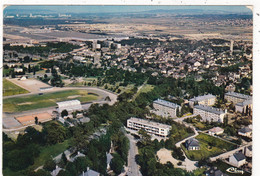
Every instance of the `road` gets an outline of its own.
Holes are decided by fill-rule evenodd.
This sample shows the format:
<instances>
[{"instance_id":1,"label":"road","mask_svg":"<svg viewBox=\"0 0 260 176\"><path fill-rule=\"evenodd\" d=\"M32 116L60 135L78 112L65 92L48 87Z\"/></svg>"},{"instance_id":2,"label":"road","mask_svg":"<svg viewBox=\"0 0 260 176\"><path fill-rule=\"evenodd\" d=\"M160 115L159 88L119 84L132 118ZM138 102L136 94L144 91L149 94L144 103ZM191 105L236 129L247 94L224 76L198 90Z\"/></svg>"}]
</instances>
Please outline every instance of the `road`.
<instances>
[{"instance_id":1,"label":"road","mask_svg":"<svg viewBox=\"0 0 260 176\"><path fill-rule=\"evenodd\" d=\"M135 160L135 157L138 153L138 149L136 145L136 141L132 135L128 134L125 135L128 137L128 138L130 142L130 147L128 156L128 160L127 175L130 176L142 176L141 172L139 171L139 167Z\"/></svg>"}]
</instances>

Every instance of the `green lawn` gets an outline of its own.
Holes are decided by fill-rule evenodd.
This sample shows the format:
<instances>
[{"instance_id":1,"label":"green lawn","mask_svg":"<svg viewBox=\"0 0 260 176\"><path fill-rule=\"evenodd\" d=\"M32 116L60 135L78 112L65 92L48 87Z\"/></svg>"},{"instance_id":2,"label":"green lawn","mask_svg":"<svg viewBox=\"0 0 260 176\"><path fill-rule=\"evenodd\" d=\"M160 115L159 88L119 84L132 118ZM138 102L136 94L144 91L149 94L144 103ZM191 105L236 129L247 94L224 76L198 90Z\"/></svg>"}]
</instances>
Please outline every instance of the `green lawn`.
<instances>
[{"instance_id":1,"label":"green lawn","mask_svg":"<svg viewBox=\"0 0 260 176\"><path fill-rule=\"evenodd\" d=\"M152 90L153 90L154 86L147 84L146 84L134 95L133 99L136 99L134 98L138 97L138 95L142 93L146 93Z\"/></svg>"},{"instance_id":2,"label":"green lawn","mask_svg":"<svg viewBox=\"0 0 260 176\"><path fill-rule=\"evenodd\" d=\"M99 98L98 95L89 93L85 90L65 90L67 91L62 91L51 93L45 93L42 95L28 95L21 97L12 98L4 99L3 102L3 111L6 112L16 112L29 110L43 108L54 106L56 105L56 102L75 99L80 100L82 103L91 101L95 100Z\"/></svg>"},{"instance_id":3,"label":"green lawn","mask_svg":"<svg viewBox=\"0 0 260 176\"><path fill-rule=\"evenodd\" d=\"M194 160L200 160L204 158L208 159L207 158L218 155L225 152L236 148L236 145L233 144L222 140L218 138L201 133L196 137L195 138L199 141L201 149L202 150L188 151L182 144L182 147L189 159Z\"/></svg>"},{"instance_id":4,"label":"green lawn","mask_svg":"<svg viewBox=\"0 0 260 176\"><path fill-rule=\"evenodd\" d=\"M33 165L29 167L35 169L44 164L45 161L50 157L55 157L66 150L70 145L70 140L72 139L67 139L62 143L54 144L56 145L46 146L43 147L39 150L41 151L39 157L36 158Z\"/></svg>"},{"instance_id":5,"label":"green lawn","mask_svg":"<svg viewBox=\"0 0 260 176\"><path fill-rule=\"evenodd\" d=\"M206 168L200 168L193 171L194 176L204 176L205 174L204 173L206 170Z\"/></svg>"},{"instance_id":6,"label":"green lawn","mask_svg":"<svg viewBox=\"0 0 260 176\"><path fill-rule=\"evenodd\" d=\"M5 79L3 79L3 96L7 96L21 94L28 93L30 92L26 90L7 80Z\"/></svg>"}]
</instances>

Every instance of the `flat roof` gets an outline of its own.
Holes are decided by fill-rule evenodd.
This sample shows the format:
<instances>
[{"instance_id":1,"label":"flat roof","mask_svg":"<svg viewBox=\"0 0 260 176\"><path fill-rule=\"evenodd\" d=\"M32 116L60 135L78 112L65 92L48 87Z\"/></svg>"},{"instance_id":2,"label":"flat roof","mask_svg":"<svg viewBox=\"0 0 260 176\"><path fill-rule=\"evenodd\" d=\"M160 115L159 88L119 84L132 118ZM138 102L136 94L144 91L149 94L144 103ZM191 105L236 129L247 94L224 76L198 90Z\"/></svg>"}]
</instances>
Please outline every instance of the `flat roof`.
<instances>
[{"instance_id":1,"label":"flat roof","mask_svg":"<svg viewBox=\"0 0 260 176\"><path fill-rule=\"evenodd\" d=\"M247 99L249 100L246 100L242 102L237 103L236 105L241 106L246 106L250 104L252 104L252 99Z\"/></svg>"},{"instance_id":2,"label":"flat roof","mask_svg":"<svg viewBox=\"0 0 260 176\"><path fill-rule=\"evenodd\" d=\"M154 103L158 104L172 108L175 108L180 107L180 106L174 103L160 99L158 99L153 102Z\"/></svg>"},{"instance_id":3,"label":"flat roof","mask_svg":"<svg viewBox=\"0 0 260 176\"><path fill-rule=\"evenodd\" d=\"M247 95L235 92L228 92L224 94L230 96L231 96L242 99L252 99L252 96Z\"/></svg>"},{"instance_id":4,"label":"flat roof","mask_svg":"<svg viewBox=\"0 0 260 176\"><path fill-rule=\"evenodd\" d=\"M195 97L189 100L190 101L194 101L192 102L205 100L208 99L215 98L217 97L211 94L206 94L208 95L204 95L196 97Z\"/></svg>"},{"instance_id":5,"label":"flat roof","mask_svg":"<svg viewBox=\"0 0 260 176\"><path fill-rule=\"evenodd\" d=\"M218 115L223 114L225 113L223 110L216 108L208 106L200 105L195 105L194 108L200 109L206 111L216 114L220 114Z\"/></svg>"},{"instance_id":6,"label":"flat roof","mask_svg":"<svg viewBox=\"0 0 260 176\"><path fill-rule=\"evenodd\" d=\"M132 121L135 122L145 124L155 127L156 127L159 128L157 127L164 128L169 128L170 130L171 126L169 125L168 125L152 121L144 119L136 118L137 117L132 117L129 119L127 119Z\"/></svg>"}]
</instances>

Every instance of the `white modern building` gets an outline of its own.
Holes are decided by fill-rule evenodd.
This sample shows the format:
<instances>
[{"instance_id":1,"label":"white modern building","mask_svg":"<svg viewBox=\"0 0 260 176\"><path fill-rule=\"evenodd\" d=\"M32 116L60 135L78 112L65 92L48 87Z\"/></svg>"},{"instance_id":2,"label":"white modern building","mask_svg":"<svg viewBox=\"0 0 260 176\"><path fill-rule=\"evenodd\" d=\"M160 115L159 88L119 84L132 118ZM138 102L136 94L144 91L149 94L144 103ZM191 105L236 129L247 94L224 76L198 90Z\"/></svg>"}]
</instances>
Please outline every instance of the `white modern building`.
<instances>
[{"instance_id":1,"label":"white modern building","mask_svg":"<svg viewBox=\"0 0 260 176\"><path fill-rule=\"evenodd\" d=\"M223 123L224 119L225 116L227 112L220 109L215 108L213 107L201 105L195 105L193 111L194 115L199 115L201 116L203 121L216 122L218 122Z\"/></svg>"},{"instance_id":2,"label":"white modern building","mask_svg":"<svg viewBox=\"0 0 260 176\"><path fill-rule=\"evenodd\" d=\"M189 104L192 108L193 107L195 102L196 102L200 105L205 105L210 106L214 105L216 100L216 96L215 96L211 94L208 94L206 95L195 97L189 100Z\"/></svg>"},{"instance_id":3,"label":"white modern building","mask_svg":"<svg viewBox=\"0 0 260 176\"><path fill-rule=\"evenodd\" d=\"M75 111L80 110L78 111L82 110L82 106L80 101L78 100L68 100L70 101L57 102L58 107L58 111L60 114L63 110L67 110L69 112Z\"/></svg>"},{"instance_id":4,"label":"white modern building","mask_svg":"<svg viewBox=\"0 0 260 176\"><path fill-rule=\"evenodd\" d=\"M176 117L177 108L179 108L179 112L181 109L182 108L178 105L174 103L160 99L158 99L153 102L153 106L155 110L156 111L153 111L155 114L163 117L172 117L170 118Z\"/></svg>"},{"instance_id":5,"label":"white modern building","mask_svg":"<svg viewBox=\"0 0 260 176\"><path fill-rule=\"evenodd\" d=\"M158 136L167 137L170 131L171 127L170 125L163 124L155 122L149 120L143 119L132 117L131 118L127 120L127 127L134 130L138 130L142 129L146 130L149 134L153 134Z\"/></svg>"},{"instance_id":6,"label":"white modern building","mask_svg":"<svg viewBox=\"0 0 260 176\"><path fill-rule=\"evenodd\" d=\"M225 93L225 99L229 102L233 102L233 104L238 104L236 103L244 102L246 100L252 99L252 96L247 95L234 92L229 92Z\"/></svg>"}]
</instances>

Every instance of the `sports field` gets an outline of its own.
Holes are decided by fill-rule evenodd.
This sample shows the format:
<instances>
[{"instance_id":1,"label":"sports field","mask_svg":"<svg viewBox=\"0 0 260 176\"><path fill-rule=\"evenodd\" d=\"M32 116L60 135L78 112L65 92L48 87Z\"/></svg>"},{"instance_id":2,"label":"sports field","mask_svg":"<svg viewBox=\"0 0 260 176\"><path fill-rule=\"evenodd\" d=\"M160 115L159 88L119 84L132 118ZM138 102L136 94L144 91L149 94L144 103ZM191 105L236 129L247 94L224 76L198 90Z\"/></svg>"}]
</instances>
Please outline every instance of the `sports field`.
<instances>
[{"instance_id":1,"label":"sports field","mask_svg":"<svg viewBox=\"0 0 260 176\"><path fill-rule=\"evenodd\" d=\"M30 92L20 87L9 81L5 79L3 79L3 96L8 96L20 94L28 93Z\"/></svg>"},{"instance_id":2,"label":"sports field","mask_svg":"<svg viewBox=\"0 0 260 176\"><path fill-rule=\"evenodd\" d=\"M15 112L31 110L42 108L50 107L52 106L56 106L56 102L76 99L80 101L83 103L95 100L96 100L100 97L96 94L90 93L88 91L84 90L67 90L65 91L56 92L50 93L45 93L42 95L37 95L39 94L33 95L27 95L22 97L18 97L5 99L3 101L3 112Z\"/></svg>"}]
</instances>

